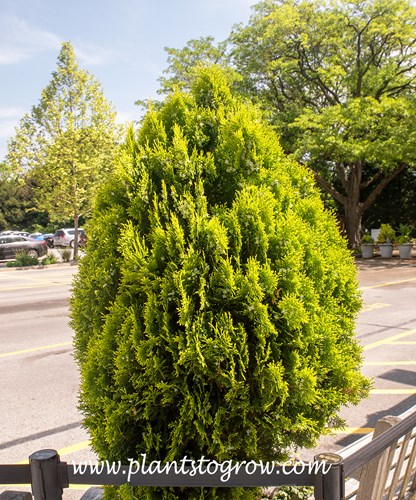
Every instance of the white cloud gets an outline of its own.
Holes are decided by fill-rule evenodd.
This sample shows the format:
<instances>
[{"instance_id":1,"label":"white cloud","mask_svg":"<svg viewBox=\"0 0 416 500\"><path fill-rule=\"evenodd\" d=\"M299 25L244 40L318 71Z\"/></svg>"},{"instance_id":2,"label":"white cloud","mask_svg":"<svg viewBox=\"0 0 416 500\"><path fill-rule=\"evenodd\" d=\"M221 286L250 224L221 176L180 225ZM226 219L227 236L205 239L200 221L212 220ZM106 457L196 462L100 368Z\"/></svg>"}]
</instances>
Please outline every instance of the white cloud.
<instances>
[{"instance_id":1,"label":"white cloud","mask_svg":"<svg viewBox=\"0 0 416 500\"><path fill-rule=\"evenodd\" d=\"M125 56L119 52L112 49L92 44L78 43L74 43L74 47L76 55L80 62L84 66L97 66L104 65L111 61L116 60L125 59Z\"/></svg>"},{"instance_id":2,"label":"white cloud","mask_svg":"<svg viewBox=\"0 0 416 500\"><path fill-rule=\"evenodd\" d=\"M42 30L30 25L24 20L13 15L4 15L0 17L0 65L13 64L19 63L37 53L50 50L59 50L60 44L61 43L59 37L52 33Z\"/></svg>"},{"instance_id":3,"label":"white cloud","mask_svg":"<svg viewBox=\"0 0 416 500\"><path fill-rule=\"evenodd\" d=\"M42 30L30 24L23 19L13 15L0 15L0 65L5 65L16 64L37 54L42 52L49 51L59 52L63 39L55 33ZM111 48L102 47L94 44L89 44L73 42L76 54L79 60L83 66L91 66L104 65L109 62L126 57Z\"/></svg>"},{"instance_id":4,"label":"white cloud","mask_svg":"<svg viewBox=\"0 0 416 500\"><path fill-rule=\"evenodd\" d=\"M0 119L9 118L14 118L12 119L23 117L24 113L26 112L23 108L15 107L8 107L6 108L0 108Z\"/></svg>"},{"instance_id":5,"label":"white cloud","mask_svg":"<svg viewBox=\"0 0 416 500\"><path fill-rule=\"evenodd\" d=\"M14 134L15 128L19 124L19 120L13 120L9 119L11 120L0 120L0 138L3 139L8 139Z\"/></svg>"},{"instance_id":6,"label":"white cloud","mask_svg":"<svg viewBox=\"0 0 416 500\"><path fill-rule=\"evenodd\" d=\"M15 107L5 107L0 109L0 139L7 139L11 137L14 133L15 129L26 112L23 108Z\"/></svg>"}]
</instances>

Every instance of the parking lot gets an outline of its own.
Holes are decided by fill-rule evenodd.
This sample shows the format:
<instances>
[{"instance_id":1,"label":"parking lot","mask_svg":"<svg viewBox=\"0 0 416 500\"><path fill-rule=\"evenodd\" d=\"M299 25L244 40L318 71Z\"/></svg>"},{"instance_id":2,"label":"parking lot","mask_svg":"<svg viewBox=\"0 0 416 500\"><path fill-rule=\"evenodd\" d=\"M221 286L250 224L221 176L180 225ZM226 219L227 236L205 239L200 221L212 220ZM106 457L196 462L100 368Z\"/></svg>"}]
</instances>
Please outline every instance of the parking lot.
<instances>
[{"instance_id":1,"label":"parking lot","mask_svg":"<svg viewBox=\"0 0 416 500\"><path fill-rule=\"evenodd\" d=\"M401 261L397 258L390 260L379 259L357 260L361 289L363 294L364 306L358 318L356 331L357 336L363 347L364 362L362 372L374 381L369 399L363 400L357 407L342 408L341 415L346 421L346 428L322 439L315 450L303 450L302 455L305 459L311 459L317 452L328 451L336 452L364 435L372 431L377 420L386 415L399 415L416 405L416 259Z\"/></svg>"},{"instance_id":2,"label":"parking lot","mask_svg":"<svg viewBox=\"0 0 416 500\"><path fill-rule=\"evenodd\" d=\"M14 270L4 268L0 269L0 309L2 320L0 328L0 385L2 396L2 408L0 412L0 463L13 463L25 461L30 453L43 448L57 448L62 459L68 462L95 459L89 447L88 436L82 425L82 417L77 408L78 374L72 355L72 332L68 324L68 301L72 279L78 267L67 264L48 267L44 269ZM319 451L336 451L372 430L377 419L388 414L399 415L416 404L416 265L416 258L403 263L397 258L388 262L378 259L356 261L365 305L357 320L357 336L364 348L364 373L373 379L373 389L369 398L355 407L342 409L341 414L346 420L347 427L331 436L323 438L315 450L302 451L302 457L305 461ZM65 490L64 499L79 500L83 489ZM0 487L0 492L10 488Z\"/></svg>"},{"instance_id":3,"label":"parking lot","mask_svg":"<svg viewBox=\"0 0 416 500\"><path fill-rule=\"evenodd\" d=\"M49 448L58 449L62 459L68 462L95 459L94 454L90 451L88 436L82 425L77 398L79 380L76 366L72 354L72 332L68 324L68 301L72 279L78 267L64 264L38 269L17 270L5 268L0 268L0 311L2 320L0 326L0 390L2 403L0 413L0 463L25 463L29 454L40 449ZM65 499L78 500L84 490L71 489L65 492ZM10 488L0 485L0 492ZM22 488L12 487L17 490Z\"/></svg>"}]
</instances>

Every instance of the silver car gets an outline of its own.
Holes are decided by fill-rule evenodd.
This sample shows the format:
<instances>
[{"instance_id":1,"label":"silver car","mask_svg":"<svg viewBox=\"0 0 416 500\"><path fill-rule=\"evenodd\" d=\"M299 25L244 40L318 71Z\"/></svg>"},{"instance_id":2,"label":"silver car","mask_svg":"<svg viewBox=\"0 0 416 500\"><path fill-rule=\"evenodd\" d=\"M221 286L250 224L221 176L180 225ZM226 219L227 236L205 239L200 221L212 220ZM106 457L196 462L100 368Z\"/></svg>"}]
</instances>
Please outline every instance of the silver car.
<instances>
[{"instance_id":1,"label":"silver car","mask_svg":"<svg viewBox=\"0 0 416 500\"><path fill-rule=\"evenodd\" d=\"M74 247L75 229L73 228L62 228L64 229L57 230L54 234L53 239L53 243L55 247L61 246L64 247ZM79 244L81 239L82 241L82 236L84 232L83 228L78 228L78 240Z\"/></svg>"}]
</instances>

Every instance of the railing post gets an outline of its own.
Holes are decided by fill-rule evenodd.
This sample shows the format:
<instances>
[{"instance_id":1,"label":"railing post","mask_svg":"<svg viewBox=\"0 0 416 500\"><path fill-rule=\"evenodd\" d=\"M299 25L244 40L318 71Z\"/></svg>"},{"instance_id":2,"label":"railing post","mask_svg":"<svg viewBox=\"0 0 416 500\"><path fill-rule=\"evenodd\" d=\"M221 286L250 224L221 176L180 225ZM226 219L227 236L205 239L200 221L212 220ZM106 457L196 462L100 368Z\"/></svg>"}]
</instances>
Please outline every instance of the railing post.
<instances>
[{"instance_id":1,"label":"railing post","mask_svg":"<svg viewBox=\"0 0 416 500\"><path fill-rule=\"evenodd\" d=\"M365 500L369 498L372 500L379 500L383 497L391 465L393 461L398 439L394 443L377 456L368 462L362 469L359 481L360 481L356 496L358 500ZM402 420L398 417L390 416L380 418L376 423L373 435L373 440L396 425Z\"/></svg>"},{"instance_id":2,"label":"railing post","mask_svg":"<svg viewBox=\"0 0 416 500\"><path fill-rule=\"evenodd\" d=\"M345 496L345 485L343 469L342 457L339 455L331 453L323 453L313 457L317 465L317 474L315 479L314 492L314 496L315 500L344 500ZM320 463L323 467L318 467Z\"/></svg>"},{"instance_id":3,"label":"railing post","mask_svg":"<svg viewBox=\"0 0 416 500\"><path fill-rule=\"evenodd\" d=\"M61 464L57 451L49 449L34 452L29 458L31 477L33 500L62 500L63 488L68 486L68 480L62 466L66 468L66 464Z\"/></svg>"}]
</instances>

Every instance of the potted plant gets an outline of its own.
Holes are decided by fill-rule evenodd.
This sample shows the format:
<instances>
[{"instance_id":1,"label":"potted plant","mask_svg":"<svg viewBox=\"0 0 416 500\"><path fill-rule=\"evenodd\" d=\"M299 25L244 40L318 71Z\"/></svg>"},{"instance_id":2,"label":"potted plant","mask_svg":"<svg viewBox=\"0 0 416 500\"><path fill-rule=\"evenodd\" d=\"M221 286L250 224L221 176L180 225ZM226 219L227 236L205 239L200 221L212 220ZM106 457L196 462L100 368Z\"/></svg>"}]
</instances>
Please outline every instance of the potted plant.
<instances>
[{"instance_id":1,"label":"potted plant","mask_svg":"<svg viewBox=\"0 0 416 500\"><path fill-rule=\"evenodd\" d=\"M362 237L361 242L361 252L362 258L372 258L374 255L374 245L375 247L374 240L370 233L366 232Z\"/></svg>"},{"instance_id":2,"label":"potted plant","mask_svg":"<svg viewBox=\"0 0 416 500\"><path fill-rule=\"evenodd\" d=\"M399 251L399 256L403 259L407 259L411 258L411 252L413 244L411 237L412 227L404 224L400 224L398 229L399 233L395 241L396 244Z\"/></svg>"},{"instance_id":3,"label":"potted plant","mask_svg":"<svg viewBox=\"0 0 416 500\"><path fill-rule=\"evenodd\" d=\"M378 235L377 242L380 252L382 258L391 258L393 251L393 241L395 241L395 231L390 224L381 224L380 231Z\"/></svg>"}]
</instances>

